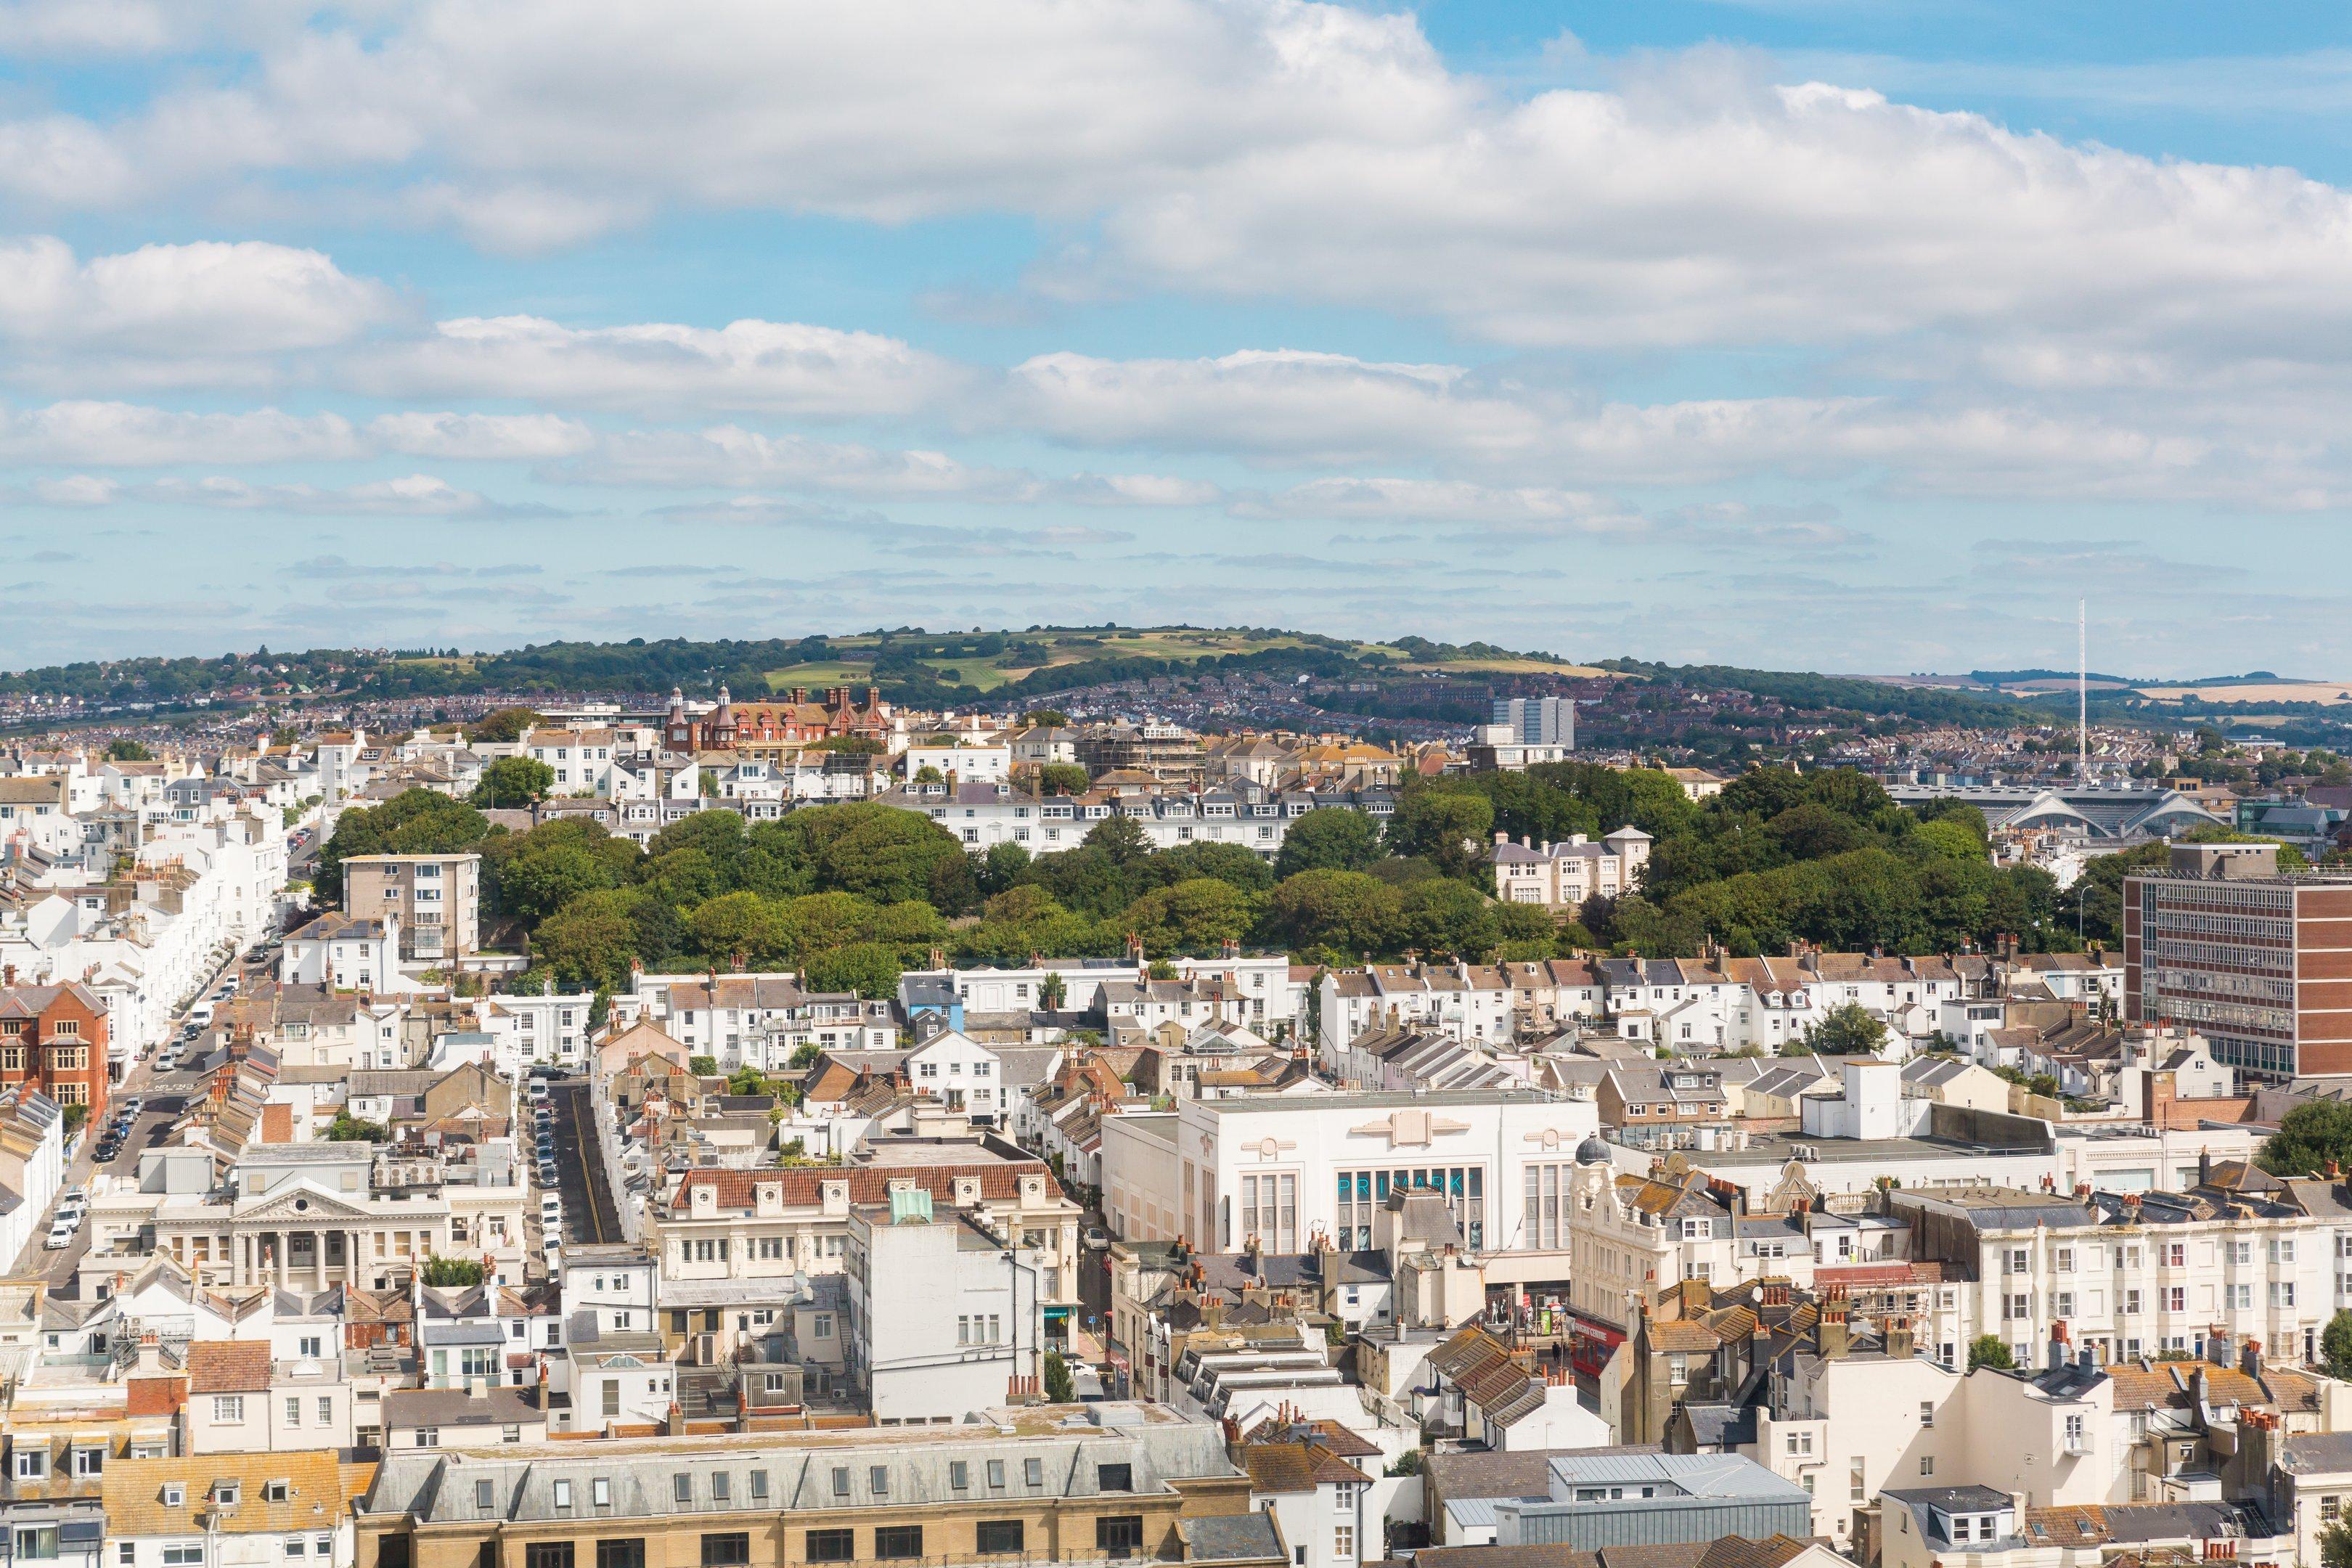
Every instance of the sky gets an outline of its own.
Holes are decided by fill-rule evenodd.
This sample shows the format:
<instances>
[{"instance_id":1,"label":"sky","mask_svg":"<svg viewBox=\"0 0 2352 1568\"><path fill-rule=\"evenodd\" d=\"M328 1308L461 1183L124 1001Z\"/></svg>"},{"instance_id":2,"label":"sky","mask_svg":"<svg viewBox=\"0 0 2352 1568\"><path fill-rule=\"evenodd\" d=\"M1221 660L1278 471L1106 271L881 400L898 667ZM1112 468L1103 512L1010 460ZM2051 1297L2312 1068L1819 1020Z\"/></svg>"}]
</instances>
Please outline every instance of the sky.
<instances>
[{"instance_id":1,"label":"sky","mask_svg":"<svg viewBox=\"0 0 2352 1568\"><path fill-rule=\"evenodd\" d=\"M1184 622L1492 642L1564 654L1876 673L2073 665L2079 600L2088 600L2093 667L2150 678L2247 671L2351 678L2352 16L2340 4L1914 0L1438 1L1417 9L1242 0L0 0L0 539L19 591L0 626L0 666L275 646L507 647L565 637L786 637L873 628Z\"/></svg>"}]
</instances>

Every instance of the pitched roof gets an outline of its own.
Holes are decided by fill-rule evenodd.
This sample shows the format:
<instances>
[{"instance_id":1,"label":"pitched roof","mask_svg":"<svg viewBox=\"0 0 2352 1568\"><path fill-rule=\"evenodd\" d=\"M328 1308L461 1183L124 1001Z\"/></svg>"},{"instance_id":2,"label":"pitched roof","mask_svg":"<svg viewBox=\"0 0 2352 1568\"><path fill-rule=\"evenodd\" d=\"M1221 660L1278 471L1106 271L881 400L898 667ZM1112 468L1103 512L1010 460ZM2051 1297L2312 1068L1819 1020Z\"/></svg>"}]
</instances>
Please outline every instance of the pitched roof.
<instances>
[{"instance_id":1,"label":"pitched roof","mask_svg":"<svg viewBox=\"0 0 2352 1568\"><path fill-rule=\"evenodd\" d=\"M197 1341L189 1344L187 1355L188 1384L191 1394L267 1392L270 1384L271 1363L270 1345L266 1342L233 1341Z\"/></svg>"}]
</instances>

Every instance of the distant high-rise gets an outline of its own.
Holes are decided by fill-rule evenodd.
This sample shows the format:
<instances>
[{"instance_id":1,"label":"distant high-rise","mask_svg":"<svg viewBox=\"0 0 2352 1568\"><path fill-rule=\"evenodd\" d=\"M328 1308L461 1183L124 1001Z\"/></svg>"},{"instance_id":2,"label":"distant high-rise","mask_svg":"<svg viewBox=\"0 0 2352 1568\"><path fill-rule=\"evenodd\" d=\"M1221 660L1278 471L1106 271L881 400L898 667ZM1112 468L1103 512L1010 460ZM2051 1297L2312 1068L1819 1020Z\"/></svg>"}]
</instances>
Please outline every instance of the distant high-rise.
<instances>
[{"instance_id":1,"label":"distant high-rise","mask_svg":"<svg viewBox=\"0 0 2352 1568\"><path fill-rule=\"evenodd\" d=\"M1491 723L1508 728L1517 744L1573 748L1575 742L1574 699L1558 697L1496 699L1493 703Z\"/></svg>"}]
</instances>

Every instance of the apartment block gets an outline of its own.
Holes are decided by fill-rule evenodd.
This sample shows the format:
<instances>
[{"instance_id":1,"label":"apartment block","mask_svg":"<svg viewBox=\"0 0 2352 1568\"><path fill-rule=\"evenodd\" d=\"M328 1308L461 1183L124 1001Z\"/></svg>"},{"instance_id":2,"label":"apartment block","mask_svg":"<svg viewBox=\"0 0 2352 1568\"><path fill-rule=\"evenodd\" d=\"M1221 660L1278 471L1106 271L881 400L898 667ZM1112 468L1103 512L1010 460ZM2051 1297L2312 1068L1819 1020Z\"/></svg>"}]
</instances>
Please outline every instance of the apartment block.
<instances>
[{"instance_id":1,"label":"apartment block","mask_svg":"<svg viewBox=\"0 0 2352 1568\"><path fill-rule=\"evenodd\" d=\"M402 934L400 959L406 963L435 964L455 962L477 951L479 943L480 858L474 854L359 856L344 861L345 910L356 918L397 914Z\"/></svg>"},{"instance_id":2,"label":"apartment block","mask_svg":"<svg viewBox=\"0 0 2352 1568\"><path fill-rule=\"evenodd\" d=\"M2186 1025L2205 1037L2216 1059L2263 1081L2352 1073L2352 877L2278 874L2275 844L2175 845L2168 868L2126 879L2124 903L2126 1017L2137 1022Z\"/></svg>"}]
</instances>

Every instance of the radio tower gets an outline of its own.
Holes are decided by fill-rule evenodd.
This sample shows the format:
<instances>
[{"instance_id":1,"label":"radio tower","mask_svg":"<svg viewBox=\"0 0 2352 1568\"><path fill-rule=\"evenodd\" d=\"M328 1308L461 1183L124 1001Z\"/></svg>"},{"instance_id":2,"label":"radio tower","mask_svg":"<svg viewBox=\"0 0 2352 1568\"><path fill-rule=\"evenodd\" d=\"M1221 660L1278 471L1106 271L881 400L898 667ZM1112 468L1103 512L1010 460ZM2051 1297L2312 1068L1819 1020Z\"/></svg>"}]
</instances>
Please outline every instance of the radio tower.
<instances>
[{"instance_id":1,"label":"radio tower","mask_svg":"<svg viewBox=\"0 0 2352 1568\"><path fill-rule=\"evenodd\" d=\"M2087 640L2086 601L2078 599L2078 787L2087 787Z\"/></svg>"}]
</instances>

